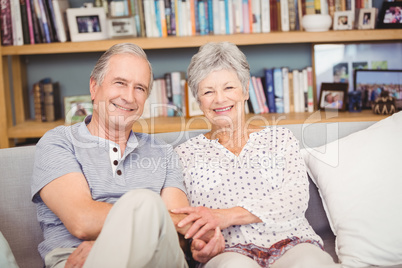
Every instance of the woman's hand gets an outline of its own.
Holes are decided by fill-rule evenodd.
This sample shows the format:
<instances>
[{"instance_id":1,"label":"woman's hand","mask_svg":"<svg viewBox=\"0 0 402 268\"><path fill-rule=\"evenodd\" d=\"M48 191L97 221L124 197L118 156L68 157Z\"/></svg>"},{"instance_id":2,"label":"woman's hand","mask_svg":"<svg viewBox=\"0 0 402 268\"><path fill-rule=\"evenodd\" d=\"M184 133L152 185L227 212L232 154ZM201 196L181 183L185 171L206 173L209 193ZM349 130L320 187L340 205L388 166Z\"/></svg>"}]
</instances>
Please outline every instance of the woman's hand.
<instances>
[{"instance_id":1,"label":"woman's hand","mask_svg":"<svg viewBox=\"0 0 402 268\"><path fill-rule=\"evenodd\" d=\"M207 262L214 257L219 254L222 253L225 248L225 243L224 238L222 235L219 227L218 226L215 230L214 235L211 240L207 243L206 243L202 240L198 239L194 239L191 245L191 248L193 259L201 263L205 263Z\"/></svg>"},{"instance_id":2,"label":"woman's hand","mask_svg":"<svg viewBox=\"0 0 402 268\"><path fill-rule=\"evenodd\" d=\"M199 239L209 231L217 228L224 229L231 225L228 224L228 215L221 209L210 209L205 207L199 206L201 207L185 207L172 210L172 213L183 213L188 215L177 224L179 228L185 226L188 224L192 223L191 227L187 231L185 235L186 240L190 238Z\"/></svg>"}]
</instances>

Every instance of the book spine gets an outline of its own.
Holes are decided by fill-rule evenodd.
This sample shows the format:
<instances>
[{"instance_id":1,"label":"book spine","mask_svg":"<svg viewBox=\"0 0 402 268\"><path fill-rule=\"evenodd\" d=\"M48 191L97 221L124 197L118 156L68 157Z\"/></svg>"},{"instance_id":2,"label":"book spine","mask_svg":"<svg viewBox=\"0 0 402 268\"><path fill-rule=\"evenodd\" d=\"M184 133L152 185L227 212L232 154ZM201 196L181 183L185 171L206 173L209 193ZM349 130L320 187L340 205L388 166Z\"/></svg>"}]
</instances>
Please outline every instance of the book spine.
<instances>
[{"instance_id":1,"label":"book spine","mask_svg":"<svg viewBox=\"0 0 402 268\"><path fill-rule=\"evenodd\" d=\"M255 114L260 114L261 112L260 108L256 94L256 92L253 85L252 78L250 78L249 85L249 91L250 101L252 109Z\"/></svg>"},{"instance_id":2,"label":"book spine","mask_svg":"<svg viewBox=\"0 0 402 268\"><path fill-rule=\"evenodd\" d=\"M289 15L288 0L280 0L281 20L281 30L284 31L288 31L290 30L289 23Z\"/></svg>"},{"instance_id":3,"label":"book spine","mask_svg":"<svg viewBox=\"0 0 402 268\"><path fill-rule=\"evenodd\" d=\"M21 20L23 36L23 43L26 44L30 44L30 37L28 21L27 8L26 0L20 0L20 8Z\"/></svg>"},{"instance_id":4,"label":"book spine","mask_svg":"<svg viewBox=\"0 0 402 268\"><path fill-rule=\"evenodd\" d=\"M30 0L25 0L26 4L27 20L28 25L29 35L30 44L35 44L35 38L33 24L32 13L31 4Z\"/></svg>"},{"instance_id":5,"label":"book spine","mask_svg":"<svg viewBox=\"0 0 402 268\"><path fill-rule=\"evenodd\" d=\"M224 14L222 15L218 15L219 23L220 30L219 28L220 35L221 34L225 34L226 32L226 19L225 4L225 0L218 0L218 4L219 8L218 9L220 13L220 14Z\"/></svg>"},{"instance_id":6,"label":"book spine","mask_svg":"<svg viewBox=\"0 0 402 268\"><path fill-rule=\"evenodd\" d=\"M266 33L270 32L271 31L270 18L270 1L263 1L265 0L261 1L261 32Z\"/></svg>"},{"instance_id":7,"label":"book spine","mask_svg":"<svg viewBox=\"0 0 402 268\"><path fill-rule=\"evenodd\" d=\"M282 73L282 77L283 91L283 99L284 113L289 113L290 111L290 104L289 79L289 70L286 66L281 69Z\"/></svg>"},{"instance_id":8,"label":"book spine","mask_svg":"<svg viewBox=\"0 0 402 268\"><path fill-rule=\"evenodd\" d=\"M253 33L261 33L261 1L259 0L251 0L252 6L253 21L252 30Z\"/></svg>"},{"instance_id":9,"label":"book spine","mask_svg":"<svg viewBox=\"0 0 402 268\"><path fill-rule=\"evenodd\" d=\"M244 0L242 1L242 5L243 23L243 33L250 33L249 16L249 12L248 8L249 8L248 0Z\"/></svg>"},{"instance_id":10,"label":"book spine","mask_svg":"<svg viewBox=\"0 0 402 268\"><path fill-rule=\"evenodd\" d=\"M262 100L263 108L264 113L268 113L269 111L269 110L266 98L264 91L264 90L261 77L256 77L256 84Z\"/></svg>"},{"instance_id":11,"label":"book spine","mask_svg":"<svg viewBox=\"0 0 402 268\"><path fill-rule=\"evenodd\" d=\"M43 26L45 36L46 40L47 43L51 43L51 40L49 26L47 19L46 13L45 11L45 7L43 1L45 0L38 0L39 7L41 15L41 20L40 20Z\"/></svg>"},{"instance_id":12,"label":"book spine","mask_svg":"<svg viewBox=\"0 0 402 268\"><path fill-rule=\"evenodd\" d=\"M167 115L170 116L174 116L174 109L172 109L173 105L173 93L172 88L171 73L165 73L164 76L166 88L166 96L168 103Z\"/></svg>"},{"instance_id":13,"label":"book spine","mask_svg":"<svg viewBox=\"0 0 402 268\"><path fill-rule=\"evenodd\" d=\"M1 39L2 45L6 46L9 45L13 45L12 21L11 14L11 5L10 0L1 0L1 6L0 4L1 12L1 16L0 20L1 24Z\"/></svg>"},{"instance_id":14,"label":"book spine","mask_svg":"<svg viewBox=\"0 0 402 268\"><path fill-rule=\"evenodd\" d=\"M200 31L200 35L204 35L208 34L208 28L207 23L206 10L205 1L199 1L198 3L199 23Z\"/></svg>"},{"instance_id":15,"label":"book spine","mask_svg":"<svg viewBox=\"0 0 402 268\"><path fill-rule=\"evenodd\" d=\"M264 104L262 98L263 91L261 93L257 85L256 78L257 77L253 76L251 77L251 81L253 88L254 89L258 104L260 112L261 113L265 113L265 109Z\"/></svg>"},{"instance_id":16,"label":"book spine","mask_svg":"<svg viewBox=\"0 0 402 268\"><path fill-rule=\"evenodd\" d=\"M21 18L20 4L19 0L11 0L11 16L12 20L13 44L18 46L24 44L23 35L22 23Z\"/></svg>"},{"instance_id":17,"label":"book spine","mask_svg":"<svg viewBox=\"0 0 402 268\"><path fill-rule=\"evenodd\" d=\"M220 29L220 23L219 14L220 16L219 8L219 4L217 0L216 1L212 1L213 5L213 11L212 15L213 21L213 32L216 36L217 35L221 34Z\"/></svg>"},{"instance_id":18,"label":"book spine","mask_svg":"<svg viewBox=\"0 0 402 268\"><path fill-rule=\"evenodd\" d=\"M162 27L161 16L162 18L161 9L160 11L161 7L160 4L161 0L155 0L154 3L155 17L156 31L157 32L153 33L157 35L154 37L162 37Z\"/></svg>"},{"instance_id":19,"label":"book spine","mask_svg":"<svg viewBox=\"0 0 402 268\"><path fill-rule=\"evenodd\" d=\"M56 21L54 7L52 1L53 0L45 0L45 2L47 1L46 5L47 7L47 13L49 16L49 26L53 33L53 41L56 42L60 42L60 40L58 30L56 26Z\"/></svg>"},{"instance_id":20,"label":"book spine","mask_svg":"<svg viewBox=\"0 0 402 268\"><path fill-rule=\"evenodd\" d=\"M171 24L171 4L170 0L164 0L165 12L166 30L168 36L170 36L172 35Z\"/></svg>"},{"instance_id":21,"label":"book spine","mask_svg":"<svg viewBox=\"0 0 402 268\"><path fill-rule=\"evenodd\" d=\"M279 68L274 68L273 73L274 88L275 96L275 104L276 112L279 113L284 113L284 102L283 100L284 96L283 89L282 70Z\"/></svg>"},{"instance_id":22,"label":"book spine","mask_svg":"<svg viewBox=\"0 0 402 268\"><path fill-rule=\"evenodd\" d=\"M308 89L308 93L307 97L308 101L308 107L307 111L311 113L314 112L314 100L313 83L313 78L312 67L307 67L307 73Z\"/></svg>"},{"instance_id":23,"label":"book spine","mask_svg":"<svg viewBox=\"0 0 402 268\"><path fill-rule=\"evenodd\" d=\"M297 22L297 12L295 2L295 0L288 0L288 7L289 25L289 29L290 31L294 31L296 30Z\"/></svg>"},{"instance_id":24,"label":"book spine","mask_svg":"<svg viewBox=\"0 0 402 268\"><path fill-rule=\"evenodd\" d=\"M266 95L268 102L269 113L276 113L275 96L274 84L273 77L273 70L271 69L265 69L264 73L265 75L264 77L265 81Z\"/></svg>"},{"instance_id":25,"label":"book spine","mask_svg":"<svg viewBox=\"0 0 402 268\"><path fill-rule=\"evenodd\" d=\"M177 29L176 22L176 1L174 0L170 0L171 2L171 35L174 36L176 35L176 27Z\"/></svg>"},{"instance_id":26,"label":"book spine","mask_svg":"<svg viewBox=\"0 0 402 268\"><path fill-rule=\"evenodd\" d=\"M46 122L51 122L55 121L55 114L54 103L53 86L51 82L47 83L44 83L43 86L44 101L45 111Z\"/></svg>"}]
</instances>

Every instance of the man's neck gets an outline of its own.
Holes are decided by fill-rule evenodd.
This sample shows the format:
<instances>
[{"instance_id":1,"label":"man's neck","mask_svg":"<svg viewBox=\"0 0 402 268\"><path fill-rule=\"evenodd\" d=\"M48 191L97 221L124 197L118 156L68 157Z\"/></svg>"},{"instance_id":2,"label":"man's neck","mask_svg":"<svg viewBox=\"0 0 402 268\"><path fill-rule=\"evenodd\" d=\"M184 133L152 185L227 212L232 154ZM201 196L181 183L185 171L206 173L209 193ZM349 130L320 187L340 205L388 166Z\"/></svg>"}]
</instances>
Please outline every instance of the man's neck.
<instances>
[{"instance_id":1,"label":"man's neck","mask_svg":"<svg viewBox=\"0 0 402 268\"><path fill-rule=\"evenodd\" d=\"M121 153L124 154L125 148L131 132L132 126L126 126L123 128L117 126L109 122L99 120L99 116L97 114L93 114L90 122L87 126L89 131L93 136L97 136L104 139L112 141L120 146Z\"/></svg>"}]
</instances>

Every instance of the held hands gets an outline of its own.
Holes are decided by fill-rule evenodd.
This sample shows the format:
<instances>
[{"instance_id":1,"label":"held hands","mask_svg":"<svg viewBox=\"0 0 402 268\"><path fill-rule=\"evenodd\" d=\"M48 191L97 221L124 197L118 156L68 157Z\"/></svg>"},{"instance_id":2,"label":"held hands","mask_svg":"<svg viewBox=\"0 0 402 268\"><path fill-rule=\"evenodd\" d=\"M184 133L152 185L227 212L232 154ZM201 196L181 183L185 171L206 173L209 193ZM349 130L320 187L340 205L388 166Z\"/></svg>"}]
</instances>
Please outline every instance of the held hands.
<instances>
[{"instance_id":1,"label":"held hands","mask_svg":"<svg viewBox=\"0 0 402 268\"><path fill-rule=\"evenodd\" d=\"M221 253L222 253L225 248L225 242L219 227L218 226L215 230L214 235L211 240L207 243L200 239L194 239L191 245L191 250L194 260L195 260L201 263L205 263L207 262L215 256Z\"/></svg>"},{"instance_id":2,"label":"held hands","mask_svg":"<svg viewBox=\"0 0 402 268\"><path fill-rule=\"evenodd\" d=\"M65 268L79 268L83 267L84 264L95 241L84 241L73 252L69 257L66 263Z\"/></svg>"},{"instance_id":3,"label":"held hands","mask_svg":"<svg viewBox=\"0 0 402 268\"><path fill-rule=\"evenodd\" d=\"M186 240L187 239L191 238L195 239L199 239L209 231L214 230L218 227L221 229L225 229L229 226L228 221L228 215L224 215L225 210L221 209L212 209L200 206L201 207L185 207L172 210L172 213L182 213L188 215L177 224L178 227L182 227L192 223L191 227L187 231L185 235Z\"/></svg>"}]
</instances>

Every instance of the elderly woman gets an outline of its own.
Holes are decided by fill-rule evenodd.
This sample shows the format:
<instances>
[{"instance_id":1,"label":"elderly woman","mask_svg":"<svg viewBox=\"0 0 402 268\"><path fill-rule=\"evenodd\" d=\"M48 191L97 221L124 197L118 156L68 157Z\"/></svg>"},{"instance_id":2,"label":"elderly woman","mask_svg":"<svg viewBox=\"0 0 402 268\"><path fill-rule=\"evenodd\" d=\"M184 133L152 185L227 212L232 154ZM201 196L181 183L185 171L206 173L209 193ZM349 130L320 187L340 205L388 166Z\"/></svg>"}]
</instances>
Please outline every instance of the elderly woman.
<instances>
[{"instance_id":1,"label":"elderly woman","mask_svg":"<svg viewBox=\"0 0 402 268\"><path fill-rule=\"evenodd\" d=\"M188 71L188 83L205 116L212 124L211 132L194 137L176 148L184 168L185 183L191 207L174 210L173 213L185 213L189 215L177 224L182 227L189 223L194 223L187 232L186 238L198 239L207 231L220 227L225 240L225 249L223 253L212 258L202 267L267 267L278 268L303 267L308 268L339 267L323 249L322 240L312 229L305 217L309 196L305 166L299 152L298 141L289 130L281 127L268 127L264 128L245 123L245 106L249 96L249 67L245 55L233 44L225 42L222 43L209 43L201 47L198 53L193 56Z\"/></svg>"}]
</instances>

